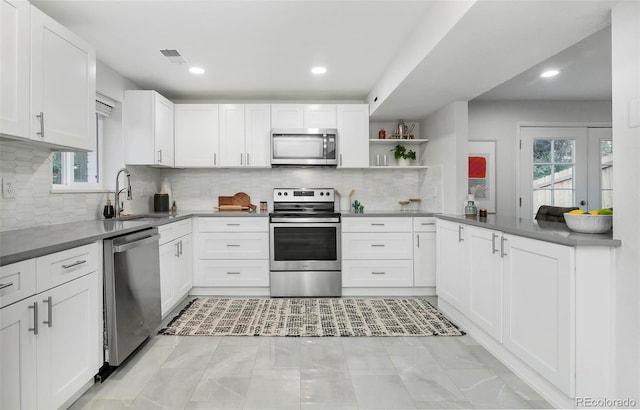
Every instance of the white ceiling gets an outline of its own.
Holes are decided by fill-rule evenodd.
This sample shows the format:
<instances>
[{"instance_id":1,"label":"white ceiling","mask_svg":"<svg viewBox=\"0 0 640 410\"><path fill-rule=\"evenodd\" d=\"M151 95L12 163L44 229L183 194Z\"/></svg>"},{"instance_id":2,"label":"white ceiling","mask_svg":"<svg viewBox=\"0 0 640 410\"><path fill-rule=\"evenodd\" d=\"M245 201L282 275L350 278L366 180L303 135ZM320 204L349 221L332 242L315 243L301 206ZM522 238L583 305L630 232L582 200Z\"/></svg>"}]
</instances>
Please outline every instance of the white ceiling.
<instances>
[{"instance_id":1,"label":"white ceiling","mask_svg":"<svg viewBox=\"0 0 640 410\"><path fill-rule=\"evenodd\" d=\"M486 94L482 98L501 99L519 97L545 98L545 91L553 98L562 98L562 92L572 92L572 100L603 94L603 89L591 90L588 70L570 70L583 78L564 89L556 86L568 76L558 76L554 87L537 87L532 75L520 73L599 30L607 25L612 1L534 0L427 1L379 0L128 0L32 0L33 4L95 46L98 59L145 89L154 89L173 100L233 100L364 101L371 104L372 118L381 120L403 118L419 119L454 100L470 100L513 78L502 87ZM204 67L207 71L202 77L189 74L186 65L171 64L160 53L160 49L176 49L193 64ZM329 72L319 78L308 71L314 65L325 65ZM597 38L592 46L605 44L609 39ZM572 67L569 57L563 61L563 67ZM580 64L575 67L592 68L593 64ZM608 75L600 67L595 75ZM583 97L575 93L582 89Z\"/></svg>"}]
</instances>

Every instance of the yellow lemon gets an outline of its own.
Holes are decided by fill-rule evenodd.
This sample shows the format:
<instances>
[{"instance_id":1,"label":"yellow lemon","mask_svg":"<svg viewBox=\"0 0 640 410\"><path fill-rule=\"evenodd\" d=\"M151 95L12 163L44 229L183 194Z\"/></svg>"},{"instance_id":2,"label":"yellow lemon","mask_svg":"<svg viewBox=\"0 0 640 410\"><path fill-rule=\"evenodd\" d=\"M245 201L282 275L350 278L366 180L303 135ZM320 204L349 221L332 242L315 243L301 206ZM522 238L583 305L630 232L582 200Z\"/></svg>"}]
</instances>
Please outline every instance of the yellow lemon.
<instances>
[{"instance_id":1,"label":"yellow lemon","mask_svg":"<svg viewBox=\"0 0 640 410\"><path fill-rule=\"evenodd\" d=\"M588 212L589 214L593 215L597 215L599 214L599 210L592 210Z\"/></svg>"},{"instance_id":2,"label":"yellow lemon","mask_svg":"<svg viewBox=\"0 0 640 410\"><path fill-rule=\"evenodd\" d=\"M577 210L573 210L568 213L570 214L583 214L584 212L582 210L578 209Z\"/></svg>"}]
</instances>

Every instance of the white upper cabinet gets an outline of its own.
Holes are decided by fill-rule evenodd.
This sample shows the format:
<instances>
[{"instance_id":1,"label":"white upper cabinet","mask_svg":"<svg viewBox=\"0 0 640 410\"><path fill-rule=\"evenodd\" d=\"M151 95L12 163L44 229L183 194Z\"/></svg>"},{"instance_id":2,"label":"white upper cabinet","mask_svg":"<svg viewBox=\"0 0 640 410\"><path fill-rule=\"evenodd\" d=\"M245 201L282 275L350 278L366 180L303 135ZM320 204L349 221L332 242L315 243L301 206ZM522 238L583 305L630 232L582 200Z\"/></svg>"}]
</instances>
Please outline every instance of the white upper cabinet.
<instances>
[{"instance_id":1,"label":"white upper cabinet","mask_svg":"<svg viewBox=\"0 0 640 410\"><path fill-rule=\"evenodd\" d=\"M58 146L90 151L96 150L95 104L95 84L96 74L95 51L90 45L36 8L31 7L31 135L33 139Z\"/></svg>"},{"instance_id":2,"label":"white upper cabinet","mask_svg":"<svg viewBox=\"0 0 640 410\"><path fill-rule=\"evenodd\" d=\"M245 133L245 113L243 104L219 104L220 135L220 151L221 157L220 162L222 166L241 166L245 165L245 141L244 137Z\"/></svg>"},{"instance_id":3,"label":"white upper cabinet","mask_svg":"<svg viewBox=\"0 0 640 410\"><path fill-rule=\"evenodd\" d=\"M68 150L89 151L95 150L96 139L95 126L95 88L96 74L95 49L64 27L25 1L1 0L1 75L0 133L13 137L32 140L56 148L63 148Z\"/></svg>"},{"instance_id":4,"label":"white upper cabinet","mask_svg":"<svg viewBox=\"0 0 640 410\"><path fill-rule=\"evenodd\" d=\"M124 94L123 115L123 125L125 144L125 163L135 165L153 165L167 167L174 167L174 107L173 103L155 91L147 90L125 90Z\"/></svg>"},{"instance_id":5,"label":"white upper cabinet","mask_svg":"<svg viewBox=\"0 0 640 410\"><path fill-rule=\"evenodd\" d=\"M270 140L271 118L271 104L247 104L245 107L245 146L246 158L245 165L255 167L270 167Z\"/></svg>"},{"instance_id":6,"label":"white upper cabinet","mask_svg":"<svg viewBox=\"0 0 640 410\"><path fill-rule=\"evenodd\" d=\"M338 137L339 161L338 166L345 168L367 168L369 165L369 108L368 104L339 104L336 110Z\"/></svg>"},{"instance_id":7,"label":"white upper cabinet","mask_svg":"<svg viewBox=\"0 0 640 410\"><path fill-rule=\"evenodd\" d=\"M219 165L219 135L218 104L176 104L174 108L175 120L175 167L211 167Z\"/></svg>"},{"instance_id":8,"label":"white upper cabinet","mask_svg":"<svg viewBox=\"0 0 640 410\"><path fill-rule=\"evenodd\" d=\"M29 32L30 23L29 19L30 4L25 1L18 1L0 0L0 48L1 52L0 65L0 134L9 135L26 139L29 139L29 89L30 55Z\"/></svg>"},{"instance_id":9,"label":"white upper cabinet","mask_svg":"<svg viewBox=\"0 0 640 410\"><path fill-rule=\"evenodd\" d=\"M303 124L304 128L337 128L336 117L336 104L308 104L304 105Z\"/></svg>"},{"instance_id":10,"label":"white upper cabinet","mask_svg":"<svg viewBox=\"0 0 640 410\"><path fill-rule=\"evenodd\" d=\"M271 109L271 127L279 129L284 128L304 128L304 106L301 104L272 104Z\"/></svg>"}]
</instances>

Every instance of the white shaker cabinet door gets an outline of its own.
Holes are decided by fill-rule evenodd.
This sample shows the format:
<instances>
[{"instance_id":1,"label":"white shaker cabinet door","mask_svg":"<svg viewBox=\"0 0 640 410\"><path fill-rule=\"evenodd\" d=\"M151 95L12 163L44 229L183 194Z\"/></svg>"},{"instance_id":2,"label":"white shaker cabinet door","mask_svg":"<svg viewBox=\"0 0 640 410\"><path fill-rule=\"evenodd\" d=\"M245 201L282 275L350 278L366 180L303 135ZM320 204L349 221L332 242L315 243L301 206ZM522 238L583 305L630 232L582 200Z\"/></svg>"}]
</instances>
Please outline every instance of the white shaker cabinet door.
<instances>
[{"instance_id":1,"label":"white shaker cabinet door","mask_svg":"<svg viewBox=\"0 0 640 410\"><path fill-rule=\"evenodd\" d=\"M176 299L177 302L187 295L191 289L193 284L193 277L192 273L193 269L193 254L192 235L189 234L182 237L177 240L179 248L179 255L176 261L174 276L174 284Z\"/></svg>"},{"instance_id":2,"label":"white shaker cabinet door","mask_svg":"<svg viewBox=\"0 0 640 410\"><path fill-rule=\"evenodd\" d=\"M502 339L502 318L503 270L504 240L501 232L466 225L467 232L466 239L467 255L468 316L476 324L500 342Z\"/></svg>"},{"instance_id":3,"label":"white shaker cabinet door","mask_svg":"<svg viewBox=\"0 0 640 410\"><path fill-rule=\"evenodd\" d=\"M96 147L95 104L95 90L96 72L95 51L90 45L35 7L31 8L31 138L48 144L93 152Z\"/></svg>"},{"instance_id":4,"label":"white shaker cabinet door","mask_svg":"<svg viewBox=\"0 0 640 410\"><path fill-rule=\"evenodd\" d=\"M38 336L34 334L34 321L37 317L36 309L38 304L36 298L32 297L0 309L0 409L37 409L37 391L35 382L37 373L37 350L36 345Z\"/></svg>"},{"instance_id":5,"label":"white shaker cabinet door","mask_svg":"<svg viewBox=\"0 0 640 410\"><path fill-rule=\"evenodd\" d=\"M369 165L369 108L368 104L341 104L337 106L337 119L339 162L339 167L348 168L367 168Z\"/></svg>"},{"instance_id":6,"label":"white shaker cabinet door","mask_svg":"<svg viewBox=\"0 0 640 410\"><path fill-rule=\"evenodd\" d=\"M575 397L575 322L572 306L576 305L572 294L575 284L574 248L516 236L508 235L505 251L505 301L504 346L570 397Z\"/></svg>"},{"instance_id":7,"label":"white shaker cabinet door","mask_svg":"<svg viewBox=\"0 0 640 410\"><path fill-rule=\"evenodd\" d=\"M442 298L462 312L466 312L466 294L467 288L465 236L465 226L450 221L438 220L437 225L437 286L436 288L438 297Z\"/></svg>"},{"instance_id":8,"label":"white shaker cabinet door","mask_svg":"<svg viewBox=\"0 0 640 410\"><path fill-rule=\"evenodd\" d=\"M301 104L271 104L271 120L272 128L281 129L285 128L294 129L299 129L304 128L303 111L304 106Z\"/></svg>"},{"instance_id":9,"label":"white shaker cabinet door","mask_svg":"<svg viewBox=\"0 0 640 410\"><path fill-rule=\"evenodd\" d=\"M23 1L0 0L0 51L1 55L0 60L0 90L0 133L26 139L30 138L30 106L29 102L30 66L30 35L29 31L30 23L30 3Z\"/></svg>"},{"instance_id":10,"label":"white shaker cabinet door","mask_svg":"<svg viewBox=\"0 0 640 410\"><path fill-rule=\"evenodd\" d=\"M271 119L271 106L268 104L247 104L245 107L245 150L246 156L245 165L252 167L270 167L270 141Z\"/></svg>"},{"instance_id":11,"label":"white shaker cabinet door","mask_svg":"<svg viewBox=\"0 0 640 410\"><path fill-rule=\"evenodd\" d=\"M176 279L175 278L175 262L179 253L179 245L176 241L172 241L159 246L160 276L161 304L161 314L163 318L171 309L177 300L177 296L175 288Z\"/></svg>"},{"instance_id":12,"label":"white shaker cabinet door","mask_svg":"<svg viewBox=\"0 0 640 410\"><path fill-rule=\"evenodd\" d=\"M221 166L243 166L246 164L245 151L245 113L243 104L219 104L219 111L220 143L220 162Z\"/></svg>"},{"instance_id":13,"label":"white shaker cabinet door","mask_svg":"<svg viewBox=\"0 0 640 410\"><path fill-rule=\"evenodd\" d=\"M37 379L39 408L58 408L67 401L87 383L97 372L102 364L101 350L102 344L102 299L100 291L101 285L98 274L95 272L37 295L40 308L39 317L40 318L37 351L38 364Z\"/></svg>"},{"instance_id":14,"label":"white shaker cabinet door","mask_svg":"<svg viewBox=\"0 0 640 410\"><path fill-rule=\"evenodd\" d=\"M156 164L161 166L174 167L174 104L166 98L156 93L155 104L155 142Z\"/></svg>"},{"instance_id":15,"label":"white shaker cabinet door","mask_svg":"<svg viewBox=\"0 0 640 410\"><path fill-rule=\"evenodd\" d=\"M334 129L337 127L336 118L336 104L304 104L303 120L304 128L330 128Z\"/></svg>"},{"instance_id":16,"label":"white shaker cabinet door","mask_svg":"<svg viewBox=\"0 0 640 410\"><path fill-rule=\"evenodd\" d=\"M175 167L213 167L219 165L219 135L218 104L176 104L174 108L175 118Z\"/></svg>"},{"instance_id":17,"label":"white shaker cabinet door","mask_svg":"<svg viewBox=\"0 0 640 410\"><path fill-rule=\"evenodd\" d=\"M418 232L414 234L414 286L421 287L436 287L436 232Z\"/></svg>"}]
</instances>

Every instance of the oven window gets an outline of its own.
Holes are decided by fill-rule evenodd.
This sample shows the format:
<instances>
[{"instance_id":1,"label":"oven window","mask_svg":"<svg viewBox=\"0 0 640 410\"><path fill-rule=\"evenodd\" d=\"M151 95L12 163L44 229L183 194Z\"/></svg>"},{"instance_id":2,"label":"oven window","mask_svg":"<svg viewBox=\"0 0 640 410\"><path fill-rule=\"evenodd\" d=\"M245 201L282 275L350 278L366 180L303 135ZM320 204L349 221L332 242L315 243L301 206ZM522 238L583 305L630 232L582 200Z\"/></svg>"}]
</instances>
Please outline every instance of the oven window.
<instances>
[{"instance_id":1,"label":"oven window","mask_svg":"<svg viewBox=\"0 0 640 410\"><path fill-rule=\"evenodd\" d=\"M274 257L275 261L301 261L308 260L331 261L337 260L337 235L335 227L274 227Z\"/></svg>"}]
</instances>

